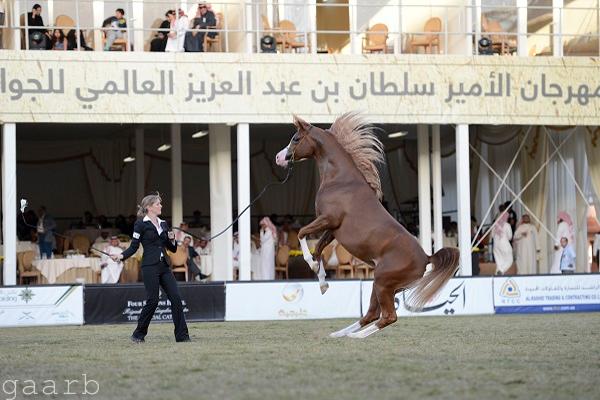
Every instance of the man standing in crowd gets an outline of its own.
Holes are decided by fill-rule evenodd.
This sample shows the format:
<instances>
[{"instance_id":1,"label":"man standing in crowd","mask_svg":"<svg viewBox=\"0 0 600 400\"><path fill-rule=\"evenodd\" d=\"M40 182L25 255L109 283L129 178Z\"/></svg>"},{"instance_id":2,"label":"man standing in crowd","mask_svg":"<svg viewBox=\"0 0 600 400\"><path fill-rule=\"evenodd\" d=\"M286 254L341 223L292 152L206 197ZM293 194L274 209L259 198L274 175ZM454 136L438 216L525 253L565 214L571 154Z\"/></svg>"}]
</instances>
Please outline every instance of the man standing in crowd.
<instances>
[{"instance_id":1,"label":"man standing in crowd","mask_svg":"<svg viewBox=\"0 0 600 400\"><path fill-rule=\"evenodd\" d=\"M573 223L569 214L565 211L558 212L557 221L558 222L557 231L555 237L557 241L555 242L554 249L555 250L554 255L553 261L550 273L557 274L561 273L560 265L562 252L564 251L560 241L563 237L567 238L570 245L573 246L574 244L574 232Z\"/></svg>"},{"instance_id":2,"label":"man standing in crowd","mask_svg":"<svg viewBox=\"0 0 600 400\"><path fill-rule=\"evenodd\" d=\"M101 282L104 284L113 284L118 283L122 270L124 265L122 261L115 261L110 257L105 254L102 254L102 261ZM123 250L119 245L119 241L117 236L111 236L109 245L105 247L103 251L108 254L112 256L121 254Z\"/></svg>"},{"instance_id":3,"label":"man standing in crowd","mask_svg":"<svg viewBox=\"0 0 600 400\"><path fill-rule=\"evenodd\" d=\"M520 223L518 225L513 238L513 243L516 254L517 273L522 274L537 274L537 254L538 250L537 237L537 231L535 227L531 222L529 215L524 214L521 219Z\"/></svg>"},{"instance_id":4,"label":"man standing in crowd","mask_svg":"<svg viewBox=\"0 0 600 400\"><path fill-rule=\"evenodd\" d=\"M212 272L212 253L210 244L206 238L202 238L197 242L197 246L195 248L196 253L200 256L200 268L204 275L210 276Z\"/></svg>"},{"instance_id":5,"label":"man standing in crowd","mask_svg":"<svg viewBox=\"0 0 600 400\"><path fill-rule=\"evenodd\" d=\"M169 14L168 17L170 21L170 31L168 34L168 38L165 50L167 52L183 52L184 50L185 35L189 25L189 21L185 13L182 9L178 9L178 17L175 21L175 14Z\"/></svg>"},{"instance_id":6,"label":"man standing in crowd","mask_svg":"<svg viewBox=\"0 0 600 400\"><path fill-rule=\"evenodd\" d=\"M567 238L563 236L560 241L561 246L563 250L560 260L560 270L562 274L572 274L575 272L575 268L576 256L574 251Z\"/></svg>"},{"instance_id":7,"label":"man standing in crowd","mask_svg":"<svg viewBox=\"0 0 600 400\"><path fill-rule=\"evenodd\" d=\"M47 214L45 206L41 206L38 213L39 217L37 226L38 242L40 250L40 254L42 258L46 258L48 259L52 258L52 251L54 247L54 230L56 229L56 225L55 221L51 216Z\"/></svg>"}]
</instances>

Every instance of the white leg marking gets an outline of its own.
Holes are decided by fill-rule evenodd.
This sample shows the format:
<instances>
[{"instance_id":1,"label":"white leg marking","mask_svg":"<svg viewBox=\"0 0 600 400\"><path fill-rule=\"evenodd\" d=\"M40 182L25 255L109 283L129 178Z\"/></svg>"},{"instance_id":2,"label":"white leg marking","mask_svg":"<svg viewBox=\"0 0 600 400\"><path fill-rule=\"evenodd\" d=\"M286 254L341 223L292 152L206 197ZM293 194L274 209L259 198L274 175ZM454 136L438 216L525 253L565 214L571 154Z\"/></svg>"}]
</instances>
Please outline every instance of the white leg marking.
<instances>
[{"instance_id":1,"label":"white leg marking","mask_svg":"<svg viewBox=\"0 0 600 400\"><path fill-rule=\"evenodd\" d=\"M434 267L433 268L433 264L428 264L426 267L426 269L423 276L426 276L432 272Z\"/></svg>"},{"instance_id":2,"label":"white leg marking","mask_svg":"<svg viewBox=\"0 0 600 400\"><path fill-rule=\"evenodd\" d=\"M361 328L359 320L347 327L335 332L331 333L329 336L333 338L338 338L343 337L349 334L357 331Z\"/></svg>"},{"instance_id":3,"label":"white leg marking","mask_svg":"<svg viewBox=\"0 0 600 400\"><path fill-rule=\"evenodd\" d=\"M319 281L320 289L322 294L325 294L329 287L329 285L325 280L326 274L324 266L322 262L322 260L319 265L318 279Z\"/></svg>"},{"instance_id":4,"label":"white leg marking","mask_svg":"<svg viewBox=\"0 0 600 400\"><path fill-rule=\"evenodd\" d=\"M358 338L360 339L365 338L375 333L381 329L377 327L376 323L372 323L372 324L357 332L353 333L349 333L347 336L351 338Z\"/></svg>"},{"instance_id":5,"label":"white leg marking","mask_svg":"<svg viewBox=\"0 0 600 400\"><path fill-rule=\"evenodd\" d=\"M315 273L319 273L319 267L317 262L313 260L312 254L311 254L307 244L306 238L304 238L299 240L303 254L304 259Z\"/></svg>"}]
</instances>

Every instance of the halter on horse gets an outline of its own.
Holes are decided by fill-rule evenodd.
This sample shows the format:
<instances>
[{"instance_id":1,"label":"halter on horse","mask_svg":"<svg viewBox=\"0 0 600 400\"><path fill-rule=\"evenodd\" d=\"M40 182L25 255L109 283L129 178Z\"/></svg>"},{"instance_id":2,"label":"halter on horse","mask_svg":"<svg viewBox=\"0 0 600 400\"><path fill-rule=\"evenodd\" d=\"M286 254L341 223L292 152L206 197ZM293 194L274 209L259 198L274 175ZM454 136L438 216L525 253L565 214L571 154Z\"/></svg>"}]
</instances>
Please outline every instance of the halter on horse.
<instances>
[{"instance_id":1,"label":"halter on horse","mask_svg":"<svg viewBox=\"0 0 600 400\"><path fill-rule=\"evenodd\" d=\"M300 230L298 234L305 260L318 275L322 294L329 287L325 280L325 271L321 258L321 252L334 238L353 255L374 268L374 281L369 310L363 318L349 326L330 335L334 337L348 336L362 338L374 333L397 320L394 304L395 293L402 290L414 289L408 299L411 309L421 309L447 282L455 273L458 267L459 251L455 248L443 248L430 257L425 253L415 238L386 211L380 202L381 186L376 163L383 162L383 146L374 133L373 128L356 113L347 113L337 119L328 131L321 129L294 116L294 122L297 130L287 147L281 150L276 157L277 164L285 168L290 161L314 158L319 168L320 184L315 201L316 219ZM316 247L314 255L310 255L305 236L321 233L321 237ZM433 264L433 269L424 276L428 263Z\"/></svg>"}]
</instances>

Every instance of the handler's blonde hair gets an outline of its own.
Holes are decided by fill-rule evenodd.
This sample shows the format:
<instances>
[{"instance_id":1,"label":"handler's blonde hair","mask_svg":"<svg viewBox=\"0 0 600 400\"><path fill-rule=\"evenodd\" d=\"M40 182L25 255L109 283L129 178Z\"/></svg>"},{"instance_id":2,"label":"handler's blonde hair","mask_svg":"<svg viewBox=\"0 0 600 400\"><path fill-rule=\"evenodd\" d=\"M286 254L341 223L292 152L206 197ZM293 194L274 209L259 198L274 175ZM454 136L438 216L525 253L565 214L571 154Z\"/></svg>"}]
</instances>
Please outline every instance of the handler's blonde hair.
<instances>
[{"instance_id":1,"label":"handler's blonde hair","mask_svg":"<svg viewBox=\"0 0 600 400\"><path fill-rule=\"evenodd\" d=\"M162 202L162 199L159 192L158 191L154 194L150 194L144 197L138 206L137 215L140 219L147 215L147 208L153 204L157 202Z\"/></svg>"}]
</instances>

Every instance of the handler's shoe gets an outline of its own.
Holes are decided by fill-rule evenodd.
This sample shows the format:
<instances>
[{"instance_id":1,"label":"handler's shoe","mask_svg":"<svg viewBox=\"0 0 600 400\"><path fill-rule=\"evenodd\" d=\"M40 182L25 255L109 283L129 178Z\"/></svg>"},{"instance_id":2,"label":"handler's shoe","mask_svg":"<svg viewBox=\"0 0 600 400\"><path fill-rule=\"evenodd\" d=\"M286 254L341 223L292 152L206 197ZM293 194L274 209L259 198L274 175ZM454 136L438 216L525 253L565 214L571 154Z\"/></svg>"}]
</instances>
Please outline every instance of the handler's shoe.
<instances>
[{"instance_id":1,"label":"handler's shoe","mask_svg":"<svg viewBox=\"0 0 600 400\"><path fill-rule=\"evenodd\" d=\"M176 340L176 342L191 342L191 340L188 336L187 338L179 340Z\"/></svg>"},{"instance_id":2,"label":"handler's shoe","mask_svg":"<svg viewBox=\"0 0 600 400\"><path fill-rule=\"evenodd\" d=\"M132 342L137 344L142 343L143 343L146 341L142 338L138 338L132 335L130 338Z\"/></svg>"}]
</instances>

